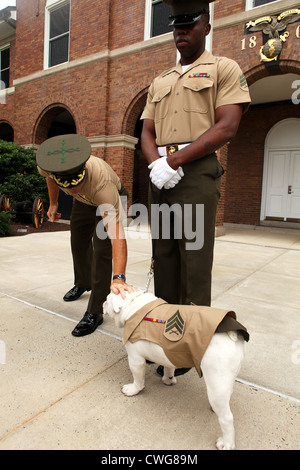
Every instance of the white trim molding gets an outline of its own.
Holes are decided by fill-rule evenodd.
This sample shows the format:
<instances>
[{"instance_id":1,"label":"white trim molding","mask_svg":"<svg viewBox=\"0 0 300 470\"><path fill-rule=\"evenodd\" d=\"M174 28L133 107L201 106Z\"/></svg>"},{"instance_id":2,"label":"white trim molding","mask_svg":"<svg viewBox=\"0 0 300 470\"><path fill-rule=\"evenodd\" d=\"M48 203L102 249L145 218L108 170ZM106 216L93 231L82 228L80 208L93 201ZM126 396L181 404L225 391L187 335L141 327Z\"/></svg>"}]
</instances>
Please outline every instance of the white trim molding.
<instances>
[{"instance_id":1,"label":"white trim molding","mask_svg":"<svg viewBox=\"0 0 300 470\"><path fill-rule=\"evenodd\" d=\"M134 149L139 139L132 136L124 134L119 134L117 135L108 135L110 136L103 135L87 137L90 143L92 148L104 148L121 147L135 150ZM32 148L36 151L39 147L39 144L24 144L21 146L28 148Z\"/></svg>"},{"instance_id":2,"label":"white trim molding","mask_svg":"<svg viewBox=\"0 0 300 470\"><path fill-rule=\"evenodd\" d=\"M93 149L94 148L104 148L121 147L135 150L134 149L138 141L138 138L133 137L129 135L123 134L117 135L111 135L107 136L103 135L91 137L87 137Z\"/></svg>"}]
</instances>

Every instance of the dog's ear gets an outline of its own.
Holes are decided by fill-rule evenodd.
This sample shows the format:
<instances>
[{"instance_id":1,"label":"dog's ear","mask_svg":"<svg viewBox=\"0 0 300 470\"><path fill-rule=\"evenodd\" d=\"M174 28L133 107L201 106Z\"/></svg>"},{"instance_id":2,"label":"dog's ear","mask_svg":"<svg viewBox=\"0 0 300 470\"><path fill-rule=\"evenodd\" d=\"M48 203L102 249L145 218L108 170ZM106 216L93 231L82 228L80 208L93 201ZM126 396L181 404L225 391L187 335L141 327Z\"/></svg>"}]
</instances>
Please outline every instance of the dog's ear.
<instances>
[{"instance_id":1,"label":"dog's ear","mask_svg":"<svg viewBox=\"0 0 300 470\"><path fill-rule=\"evenodd\" d=\"M112 299L112 303L113 309L115 313L119 313L122 306L123 302L121 294L115 295L117 294L115 294Z\"/></svg>"}]
</instances>

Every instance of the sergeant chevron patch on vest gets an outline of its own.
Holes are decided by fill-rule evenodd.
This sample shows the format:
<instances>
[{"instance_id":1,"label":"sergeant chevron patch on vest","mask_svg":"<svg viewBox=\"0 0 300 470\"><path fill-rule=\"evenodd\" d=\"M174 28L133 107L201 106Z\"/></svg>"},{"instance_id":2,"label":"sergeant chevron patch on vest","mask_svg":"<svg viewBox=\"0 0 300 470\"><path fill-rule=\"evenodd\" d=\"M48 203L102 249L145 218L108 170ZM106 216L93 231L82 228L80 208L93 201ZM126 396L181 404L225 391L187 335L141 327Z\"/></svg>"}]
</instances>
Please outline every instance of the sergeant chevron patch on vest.
<instances>
[{"instance_id":1,"label":"sergeant chevron patch on vest","mask_svg":"<svg viewBox=\"0 0 300 470\"><path fill-rule=\"evenodd\" d=\"M166 338L171 341L177 341L181 339L183 335L184 331L184 325L185 323L181 315L179 310L177 310L175 314L169 318L167 322L165 327L164 334L165 338Z\"/></svg>"}]
</instances>

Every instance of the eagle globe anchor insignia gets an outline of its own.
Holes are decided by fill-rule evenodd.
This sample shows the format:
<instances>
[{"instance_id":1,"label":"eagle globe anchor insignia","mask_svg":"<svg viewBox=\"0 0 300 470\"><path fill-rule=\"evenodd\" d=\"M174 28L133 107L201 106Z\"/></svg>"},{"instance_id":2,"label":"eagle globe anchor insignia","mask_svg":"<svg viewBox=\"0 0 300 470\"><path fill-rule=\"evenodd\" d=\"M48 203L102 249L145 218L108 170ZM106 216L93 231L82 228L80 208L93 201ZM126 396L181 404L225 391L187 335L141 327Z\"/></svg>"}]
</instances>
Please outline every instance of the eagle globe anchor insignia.
<instances>
[{"instance_id":1,"label":"eagle globe anchor insignia","mask_svg":"<svg viewBox=\"0 0 300 470\"><path fill-rule=\"evenodd\" d=\"M284 12L277 16L266 16L250 22L246 24L246 29L252 32L261 31L265 34L269 35L269 39L260 49L260 53L261 61L265 62L269 62L277 60L280 53L281 53L283 44L289 36L289 32L287 31L283 32L287 27L289 23L297 22L300 18L300 9L293 9Z\"/></svg>"}]
</instances>

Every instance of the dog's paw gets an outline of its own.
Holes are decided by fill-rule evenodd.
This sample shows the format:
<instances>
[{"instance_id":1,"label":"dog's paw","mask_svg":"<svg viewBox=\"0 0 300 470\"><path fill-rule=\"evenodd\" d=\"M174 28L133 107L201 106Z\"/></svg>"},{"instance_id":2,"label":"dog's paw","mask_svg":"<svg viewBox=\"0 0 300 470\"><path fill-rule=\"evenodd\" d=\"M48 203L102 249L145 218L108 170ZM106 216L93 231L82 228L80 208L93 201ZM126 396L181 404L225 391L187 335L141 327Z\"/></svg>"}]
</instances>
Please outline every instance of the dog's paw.
<instances>
[{"instance_id":1,"label":"dog's paw","mask_svg":"<svg viewBox=\"0 0 300 470\"><path fill-rule=\"evenodd\" d=\"M162 381L164 384L169 386L174 385L177 383L177 380L174 375L173 377L164 376L163 378L162 376Z\"/></svg>"},{"instance_id":2,"label":"dog's paw","mask_svg":"<svg viewBox=\"0 0 300 470\"><path fill-rule=\"evenodd\" d=\"M122 387L122 393L127 396L133 396L139 393L139 392L145 387L139 388L134 384L127 384Z\"/></svg>"},{"instance_id":3,"label":"dog's paw","mask_svg":"<svg viewBox=\"0 0 300 470\"><path fill-rule=\"evenodd\" d=\"M225 445L222 437L219 437L216 442L216 446L218 450L235 450L235 446L234 443L231 445Z\"/></svg>"}]
</instances>

